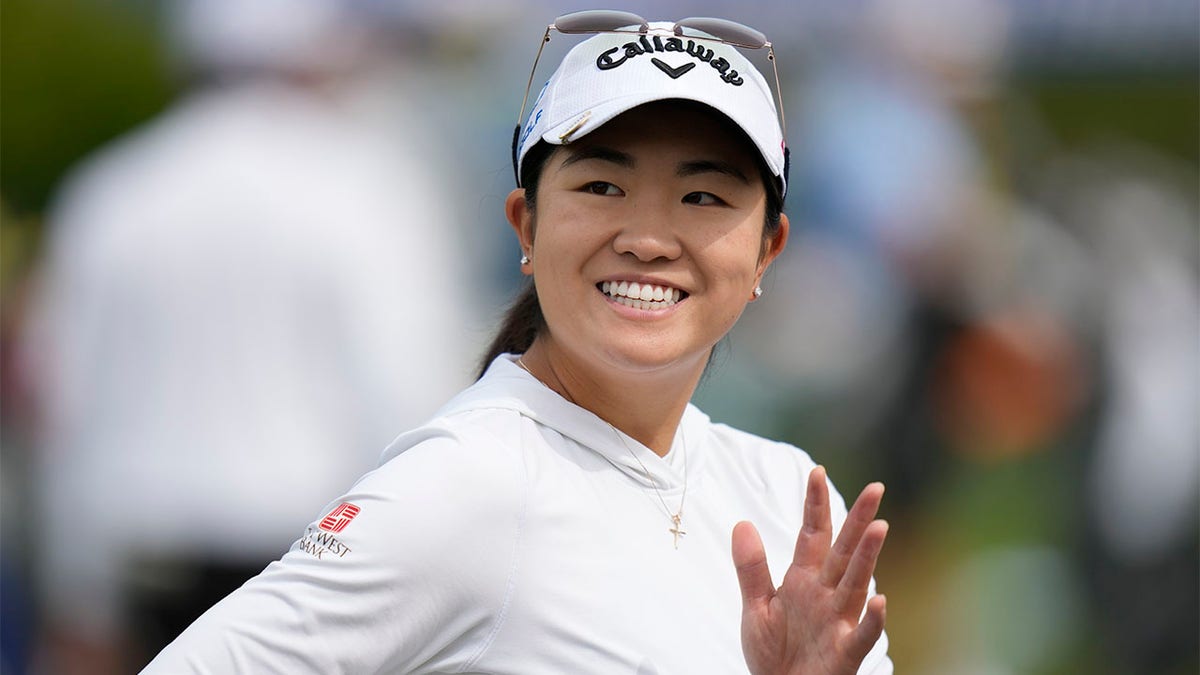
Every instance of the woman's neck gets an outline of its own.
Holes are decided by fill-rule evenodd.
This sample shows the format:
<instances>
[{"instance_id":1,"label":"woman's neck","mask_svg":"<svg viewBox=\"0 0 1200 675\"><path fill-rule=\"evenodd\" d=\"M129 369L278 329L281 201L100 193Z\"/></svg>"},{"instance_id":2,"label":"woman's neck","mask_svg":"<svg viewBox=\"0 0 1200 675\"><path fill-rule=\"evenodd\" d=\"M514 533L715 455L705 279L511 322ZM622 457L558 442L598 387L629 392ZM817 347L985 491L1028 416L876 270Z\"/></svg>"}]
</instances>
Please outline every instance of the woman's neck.
<instances>
[{"instance_id":1,"label":"woman's neck","mask_svg":"<svg viewBox=\"0 0 1200 675\"><path fill-rule=\"evenodd\" d=\"M598 367L571 357L549 337L540 336L520 360L524 366L544 384L573 403L590 411L663 457L670 451L678 425L702 374L706 360L647 372L633 372L612 368Z\"/></svg>"}]
</instances>

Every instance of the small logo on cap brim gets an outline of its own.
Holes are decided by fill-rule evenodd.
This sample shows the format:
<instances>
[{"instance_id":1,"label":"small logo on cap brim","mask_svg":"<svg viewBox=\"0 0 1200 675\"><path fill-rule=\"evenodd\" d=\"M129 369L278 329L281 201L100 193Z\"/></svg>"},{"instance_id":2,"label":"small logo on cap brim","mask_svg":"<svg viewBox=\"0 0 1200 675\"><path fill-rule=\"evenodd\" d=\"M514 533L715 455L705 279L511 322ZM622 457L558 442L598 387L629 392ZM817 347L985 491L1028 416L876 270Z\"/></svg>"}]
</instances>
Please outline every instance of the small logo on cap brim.
<instances>
[{"instance_id":1,"label":"small logo on cap brim","mask_svg":"<svg viewBox=\"0 0 1200 675\"><path fill-rule=\"evenodd\" d=\"M580 129L591 117L591 111L587 111L568 129L558 137L561 143L565 144L570 142L570 137Z\"/></svg>"}]
</instances>

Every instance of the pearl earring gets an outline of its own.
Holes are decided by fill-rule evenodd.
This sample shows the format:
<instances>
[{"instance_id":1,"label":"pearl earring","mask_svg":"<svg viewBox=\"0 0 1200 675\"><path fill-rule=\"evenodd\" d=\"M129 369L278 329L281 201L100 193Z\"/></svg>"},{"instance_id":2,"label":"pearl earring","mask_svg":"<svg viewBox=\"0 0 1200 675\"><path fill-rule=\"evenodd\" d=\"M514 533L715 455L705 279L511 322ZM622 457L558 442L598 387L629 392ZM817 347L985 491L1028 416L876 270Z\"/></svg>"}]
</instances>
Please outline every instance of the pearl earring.
<instances>
[{"instance_id":1,"label":"pearl earring","mask_svg":"<svg viewBox=\"0 0 1200 675\"><path fill-rule=\"evenodd\" d=\"M522 255L521 260L520 258L520 263L522 266L530 263L531 262L530 258L526 255Z\"/></svg>"},{"instance_id":2,"label":"pearl earring","mask_svg":"<svg viewBox=\"0 0 1200 675\"><path fill-rule=\"evenodd\" d=\"M753 294L756 298L760 297L763 293L763 291L760 286L756 286L753 290Z\"/></svg>"}]
</instances>

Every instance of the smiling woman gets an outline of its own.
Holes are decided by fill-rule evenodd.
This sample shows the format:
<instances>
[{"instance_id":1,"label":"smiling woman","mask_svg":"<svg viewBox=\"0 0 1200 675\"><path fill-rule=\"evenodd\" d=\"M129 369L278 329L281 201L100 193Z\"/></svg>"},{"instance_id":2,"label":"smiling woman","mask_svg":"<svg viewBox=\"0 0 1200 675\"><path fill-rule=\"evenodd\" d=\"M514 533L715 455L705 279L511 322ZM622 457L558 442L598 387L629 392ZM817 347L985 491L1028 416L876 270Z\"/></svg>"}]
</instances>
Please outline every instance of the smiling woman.
<instances>
[{"instance_id":1,"label":"smiling woman","mask_svg":"<svg viewBox=\"0 0 1200 675\"><path fill-rule=\"evenodd\" d=\"M522 268L536 279L536 296L547 326L526 350L522 362L558 392L617 426L661 455L668 453L676 427L713 347L735 323L771 261L783 248L787 235L786 217L766 228L766 194L753 147L714 110L694 103L669 100L644 104L625 112L590 134L551 153L540 170L534 210L526 199L530 188L512 192L506 211L530 263ZM654 300L656 287L664 300ZM620 397L605 395L620 389Z\"/></svg>"},{"instance_id":2,"label":"smiling woman","mask_svg":"<svg viewBox=\"0 0 1200 675\"><path fill-rule=\"evenodd\" d=\"M286 556L211 610L154 661L147 671L486 673L892 673L883 626L886 601L874 591L873 573L888 524L875 520L883 485L869 484L848 511L822 470L805 452L715 423L689 403L713 349L760 293L761 278L788 242L788 220L781 212L787 168L781 114L763 77L737 47L771 48L760 33L716 18L652 24L626 13L595 11L562 16L546 32L597 33L567 54L513 137L517 184L504 209L523 251L521 269L533 281L509 312L475 384L445 405L432 421L396 439L381 464L317 517Z\"/></svg>"}]
</instances>

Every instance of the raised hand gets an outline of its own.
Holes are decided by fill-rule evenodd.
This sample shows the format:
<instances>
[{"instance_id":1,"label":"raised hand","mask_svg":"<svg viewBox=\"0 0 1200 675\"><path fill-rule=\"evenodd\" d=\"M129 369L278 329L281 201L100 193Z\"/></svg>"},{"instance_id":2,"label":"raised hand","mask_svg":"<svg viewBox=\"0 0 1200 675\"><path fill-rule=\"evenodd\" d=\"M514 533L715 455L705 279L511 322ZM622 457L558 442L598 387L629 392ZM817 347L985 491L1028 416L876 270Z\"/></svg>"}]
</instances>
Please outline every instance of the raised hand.
<instances>
[{"instance_id":1,"label":"raised hand","mask_svg":"<svg viewBox=\"0 0 1200 675\"><path fill-rule=\"evenodd\" d=\"M831 548L832 530L829 495L824 468L818 467L809 474L803 524L795 546L794 558L778 590L773 584L761 538L752 523L742 521L733 528L732 553L743 597L742 642L746 662L754 675L853 675L883 631L886 611L886 597L877 594L866 605L868 586L889 527L885 521L874 520L885 489L881 483L869 483L852 506L835 544Z\"/></svg>"}]
</instances>

